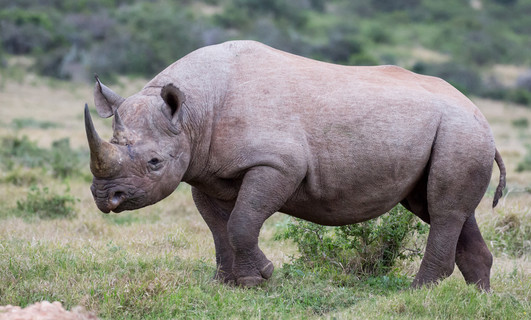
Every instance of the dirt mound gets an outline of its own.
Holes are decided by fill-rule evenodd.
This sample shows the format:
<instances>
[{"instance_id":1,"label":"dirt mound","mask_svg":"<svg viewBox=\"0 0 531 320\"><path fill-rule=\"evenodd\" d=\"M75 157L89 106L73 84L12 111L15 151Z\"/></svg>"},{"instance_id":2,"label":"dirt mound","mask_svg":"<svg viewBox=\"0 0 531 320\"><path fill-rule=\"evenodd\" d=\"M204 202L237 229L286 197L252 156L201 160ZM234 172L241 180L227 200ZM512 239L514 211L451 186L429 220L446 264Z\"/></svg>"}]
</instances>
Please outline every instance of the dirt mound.
<instances>
[{"instance_id":1,"label":"dirt mound","mask_svg":"<svg viewBox=\"0 0 531 320\"><path fill-rule=\"evenodd\" d=\"M39 302L24 308L9 305L5 306L0 306L0 320L97 320L98 318L94 315L86 311L81 307L76 307L71 310L73 311L68 311L63 308L60 302L55 302L51 303L47 301Z\"/></svg>"}]
</instances>

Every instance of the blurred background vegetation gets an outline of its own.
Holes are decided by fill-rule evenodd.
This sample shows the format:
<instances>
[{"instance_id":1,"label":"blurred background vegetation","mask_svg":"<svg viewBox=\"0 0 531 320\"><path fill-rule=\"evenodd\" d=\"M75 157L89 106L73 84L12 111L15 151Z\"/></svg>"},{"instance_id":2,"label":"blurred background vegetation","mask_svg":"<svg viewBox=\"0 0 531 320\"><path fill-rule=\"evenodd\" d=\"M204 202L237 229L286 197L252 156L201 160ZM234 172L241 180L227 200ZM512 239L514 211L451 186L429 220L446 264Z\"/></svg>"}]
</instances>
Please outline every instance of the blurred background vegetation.
<instances>
[{"instance_id":1,"label":"blurred background vegetation","mask_svg":"<svg viewBox=\"0 0 531 320\"><path fill-rule=\"evenodd\" d=\"M467 94L531 105L531 18L531 0L356 0L290 0L205 0L201 1L181 0L126 1L122 0L0 0L0 65L5 69L9 67L9 56L20 55L33 57L33 69L42 75L78 81L87 81L96 73L108 79L118 75L132 75L150 78L170 64L196 48L233 39L254 39L280 49L304 56L336 63L355 65L397 64L417 72L442 77ZM515 70L506 66L519 66Z\"/></svg>"}]
</instances>

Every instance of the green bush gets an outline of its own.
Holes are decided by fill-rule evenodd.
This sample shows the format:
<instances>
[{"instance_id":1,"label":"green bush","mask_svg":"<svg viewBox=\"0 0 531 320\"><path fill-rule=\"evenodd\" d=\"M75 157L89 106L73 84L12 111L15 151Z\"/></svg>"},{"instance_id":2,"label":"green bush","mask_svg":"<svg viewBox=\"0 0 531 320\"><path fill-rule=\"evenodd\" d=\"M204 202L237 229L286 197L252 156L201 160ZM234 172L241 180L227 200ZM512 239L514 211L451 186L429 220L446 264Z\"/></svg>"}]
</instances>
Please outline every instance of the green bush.
<instances>
[{"instance_id":1,"label":"green bush","mask_svg":"<svg viewBox=\"0 0 531 320\"><path fill-rule=\"evenodd\" d=\"M34 141L30 141L26 135L21 138L17 137L3 137L0 144L1 145L0 154L0 162L5 169L10 170L16 165L32 168L42 166L46 162L43 156L43 149L39 148Z\"/></svg>"},{"instance_id":2,"label":"green bush","mask_svg":"<svg viewBox=\"0 0 531 320\"><path fill-rule=\"evenodd\" d=\"M515 103L528 106L531 106L531 92L525 89L524 89L516 88L518 89L513 89L508 92L508 100Z\"/></svg>"},{"instance_id":3,"label":"green bush","mask_svg":"<svg viewBox=\"0 0 531 320\"><path fill-rule=\"evenodd\" d=\"M49 152L49 162L53 172L54 177L60 178L64 178L75 175L80 173L81 162L80 159L80 153L75 151L71 149L70 144L69 138L62 138L64 139L57 140L52 143L52 146Z\"/></svg>"},{"instance_id":4,"label":"green bush","mask_svg":"<svg viewBox=\"0 0 531 320\"><path fill-rule=\"evenodd\" d=\"M33 186L29 189L26 199L17 201L17 205L14 211L15 215L30 219L37 217L42 219L73 218L76 214L73 206L79 200L68 194L68 191L63 195L51 193L47 187L43 187L42 191L39 187Z\"/></svg>"},{"instance_id":5,"label":"green bush","mask_svg":"<svg viewBox=\"0 0 531 320\"><path fill-rule=\"evenodd\" d=\"M518 104L529 107L531 106L531 91L526 89L518 88L510 88L499 86L495 86L479 92L479 95L486 98L497 100L501 100L510 102Z\"/></svg>"},{"instance_id":6,"label":"green bush","mask_svg":"<svg viewBox=\"0 0 531 320\"><path fill-rule=\"evenodd\" d=\"M326 45L325 45L319 49L319 54L326 60L336 63L345 64L349 63L349 59L353 56L364 53L364 42L356 35L357 31L355 30L343 30L343 28L339 28L336 30L332 30L329 35L329 39Z\"/></svg>"},{"instance_id":7,"label":"green bush","mask_svg":"<svg viewBox=\"0 0 531 320\"><path fill-rule=\"evenodd\" d=\"M392 35L387 29L383 28L380 26L374 25L376 26L371 26L367 31L365 35L370 40L375 43L382 44L393 44L394 39L393 39Z\"/></svg>"},{"instance_id":8,"label":"green bush","mask_svg":"<svg viewBox=\"0 0 531 320\"><path fill-rule=\"evenodd\" d=\"M366 53L359 53L357 54L351 55L348 61L349 66L350 65L361 66L369 66L378 65L380 64L379 60L370 55Z\"/></svg>"},{"instance_id":9,"label":"green bush","mask_svg":"<svg viewBox=\"0 0 531 320\"><path fill-rule=\"evenodd\" d=\"M32 169L21 167L16 167L9 171L2 177L1 182L8 183L17 186L28 186L43 182L42 179L43 172L37 169Z\"/></svg>"},{"instance_id":10,"label":"green bush","mask_svg":"<svg viewBox=\"0 0 531 320\"><path fill-rule=\"evenodd\" d=\"M422 255L419 246L412 241L419 235L427 232L428 227L416 219L414 215L401 206L397 206L388 213L376 219L357 224L338 227L327 227L297 219L291 220L284 229L277 234L275 239L290 239L296 244L300 253L300 257L294 260L294 263L310 267L316 267L328 269L334 269L340 272L366 276L377 276L389 273L397 260L419 257ZM408 245L413 245L413 248L408 248Z\"/></svg>"},{"instance_id":11,"label":"green bush","mask_svg":"<svg viewBox=\"0 0 531 320\"><path fill-rule=\"evenodd\" d=\"M81 169L83 165L82 159L87 160L89 155L79 150L73 150L70 146L69 138L65 138L54 141L50 149L39 148L34 141L30 141L26 135L21 138L17 137L5 137L1 139L0 160L1 166L10 171L20 167L31 168L41 167L50 172L54 178L65 178L70 176L81 175Z\"/></svg>"},{"instance_id":12,"label":"green bush","mask_svg":"<svg viewBox=\"0 0 531 320\"><path fill-rule=\"evenodd\" d=\"M58 41L59 35L54 29L54 23L47 13L36 9L32 10L14 9L0 9L0 20L1 24L0 33L0 43L7 53L20 54L27 54L44 51L50 48Z\"/></svg>"}]
</instances>

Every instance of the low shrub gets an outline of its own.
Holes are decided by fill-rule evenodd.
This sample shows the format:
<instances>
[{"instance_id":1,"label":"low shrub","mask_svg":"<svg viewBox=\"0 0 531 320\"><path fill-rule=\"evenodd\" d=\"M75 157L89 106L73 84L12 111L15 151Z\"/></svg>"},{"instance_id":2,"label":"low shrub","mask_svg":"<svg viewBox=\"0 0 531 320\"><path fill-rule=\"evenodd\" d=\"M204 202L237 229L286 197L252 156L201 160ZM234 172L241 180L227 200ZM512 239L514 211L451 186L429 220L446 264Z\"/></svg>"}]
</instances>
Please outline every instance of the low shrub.
<instances>
[{"instance_id":1,"label":"low shrub","mask_svg":"<svg viewBox=\"0 0 531 320\"><path fill-rule=\"evenodd\" d=\"M523 106L531 107L531 92L526 89L517 88L496 87L492 88L489 88L478 93L481 97L497 100L501 100L519 104Z\"/></svg>"},{"instance_id":2,"label":"low shrub","mask_svg":"<svg viewBox=\"0 0 531 320\"><path fill-rule=\"evenodd\" d=\"M515 103L527 106L531 106L531 92L526 89L516 88L517 89L512 89L508 90L507 96L507 100L508 100Z\"/></svg>"},{"instance_id":3,"label":"low shrub","mask_svg":"<svg viewBox=\"0 0 531 320\"><path fill-rule=\"evenodd\" d=\"M52 146L49 152L48 160L53 172L54 177L64 178L75 175L80 173L81 163L80 156L81 156L79 151L72 150L70 146L70 142L69 138L65 138L54 141L52 144Z\"/></svg>"},{"instance_id":4,"label":"low shrub","mask_svg":"<svg viewBox=\"0 0 531 320\"><path fill-rule=\"evenodd\" d=\"M372 27L368 29L365 36L373 42L375 43L382 44L393 44L394 40L390 31L386 29L379 26L372 26Z\"/></svg>"},{"instance_id":5,"label":"low shrub","mask_svg":"<svg viewBox=\"0 0 531 320\"><path fill-rule=\"evenodd\" d=\"M39 148L34 141L30 141L26 135L21 138L17 137L3 137L0 143L1 147L0 152L0 165L7 171L15 170L17 168L33 168L42 167L45 171L50 171L53 177L58 178L64 178L77 175L81 175L82 161L88 159L88 155L79 150L73 150L70 146L69 138L65 138L54 141L50 149Z\"/></svg>"},{"instance_id":6,"label":"low shrub","mask_svg":"<svg viewBox=\"0 0 531 320\"><path fill-rule=\"evenodd\" d=\"M362 66L368 66L379 65L380 61L374 57L369 54L362 52L364 53L360 53L356 54L350 56L348 62L349 65Z\"/></svg>"},{"instance_id":7,"label":"low shrub","mask_svg":"<svg viewBox=\"0 0 531 320\"><path fill-rule=\"evenodd\" d=\"M22 138L16 137L3 137L0 144L2 148L0 150L0 161L6 170L12 170L15 165L17 165L31 168L43 166L46 160L43 157L43 150L37 146L35 142L29 140L27 136L23 136Z\"/></svg>"},{"instance_id":8,"label":"low shrub","mask_svg":"<svg viewBox=\"0 0 531 320\"><path fill-rule=\"evenodd\" d=\"M351 273L362 276L374 276L385 275L391 271L397 260L409 259L422 256L419 246L414 240L420 234L425 234L429 227L417 220L414 215L401 206L397 206L388 213L376 219L357 224L338 227L327 227L297 219L291 220L284 229L276 234L276 239L290 239L296 244L300 253L300 258L294 259L294 263L300 263L306 266L334 269L344 273ZM413 248L408 248L408 245L413 245Z\"/></svg>"},{"instance_id":9,"label":"low shrub","mask_svg":"<svg viewBox=\"0 0 531 320\"><path fill-rule=\"evenodd\" d=\"M26 199L17 201L16 207L13 211L14 215L30 219L35 218L46 219L71 218L76 215L74 208L75 203L79 200L68 194L68 190L62 195L53 193L46 187L41 189L36 186L32 186L27 194Z\"/></svg>"},{"instance_id":10,"label":"low shrub","mask_svg":"<svg viewBox=\"0 0 531 320\"><path fill-rule=\"evenodd\" d=\"M43 173L42 170L34 169L30 169L22 167L16 167L9 171L4 175L3 175L0 181L2 182L11 184L17 186L28 186L40 183L42 182L42 177Z\"/></svg>"}]
</instances>

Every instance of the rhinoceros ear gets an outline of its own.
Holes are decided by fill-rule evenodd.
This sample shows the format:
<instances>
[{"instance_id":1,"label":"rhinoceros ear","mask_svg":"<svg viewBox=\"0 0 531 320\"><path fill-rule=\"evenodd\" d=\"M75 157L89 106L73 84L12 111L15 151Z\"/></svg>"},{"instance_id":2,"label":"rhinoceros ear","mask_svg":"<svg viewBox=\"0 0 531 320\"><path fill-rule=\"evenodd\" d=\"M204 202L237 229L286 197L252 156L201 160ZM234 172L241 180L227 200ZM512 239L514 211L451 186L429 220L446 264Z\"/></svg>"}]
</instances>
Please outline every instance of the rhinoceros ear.
<instances>
[{"instance_id":1,"label":"rhinoceros ear","mask_svg":"<svg viewBox=\"0 0 531 320\"><path fill-rule=\"evenodd\" d=\"M165 102L168 108L167 110L170 117L172 121L172 123L176 124L177 117L176 116L178 111L186 100L186 98L183 92L172 84L167 84L162 88L161 93L162 98Z\"/></svg>"},{"instance_id":2,"label":"rhinoceros ear","mask_svg":"<svg viewBox=\"0 0 531 320\"><path fill-rule=\"evenodd\" d=\"M97 111L100 117L107 118L113 115L118 107L123 103L125 99L115 93L109 88L101 83L97 75L95 76L96 82L94 90L94 100Z\"/></svg>"}]
</instances>

